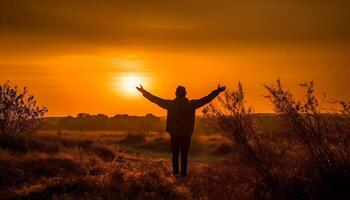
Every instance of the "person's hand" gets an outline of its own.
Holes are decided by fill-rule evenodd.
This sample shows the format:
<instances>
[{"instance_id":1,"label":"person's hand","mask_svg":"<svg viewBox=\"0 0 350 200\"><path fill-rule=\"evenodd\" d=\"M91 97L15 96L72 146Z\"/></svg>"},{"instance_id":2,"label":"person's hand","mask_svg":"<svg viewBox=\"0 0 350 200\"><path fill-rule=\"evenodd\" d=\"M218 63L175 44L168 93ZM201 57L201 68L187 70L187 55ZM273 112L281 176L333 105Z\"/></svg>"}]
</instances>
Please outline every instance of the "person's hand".
<instances>
[{"instance_id":1,"label":"person's hand","mask_svg":"<svg viewBox=\"0 0 350 200\"><path fill-rule=\"evenodd\" d=\"M145 91L142 85L140 83L140 87L136 87L137 90L142 93Z\"/></svg>"},{"instance_id":2,"label":"person's hand","mask_svg":"<svg viewBox=\"0 0 350 200\"><path fill-rule=\"evenodd\" d=\"M226 90L226 87L224 86L220 86L220 85L219 83L217 90L220 92L222 92Z\"/></svg>"}]
</instances>

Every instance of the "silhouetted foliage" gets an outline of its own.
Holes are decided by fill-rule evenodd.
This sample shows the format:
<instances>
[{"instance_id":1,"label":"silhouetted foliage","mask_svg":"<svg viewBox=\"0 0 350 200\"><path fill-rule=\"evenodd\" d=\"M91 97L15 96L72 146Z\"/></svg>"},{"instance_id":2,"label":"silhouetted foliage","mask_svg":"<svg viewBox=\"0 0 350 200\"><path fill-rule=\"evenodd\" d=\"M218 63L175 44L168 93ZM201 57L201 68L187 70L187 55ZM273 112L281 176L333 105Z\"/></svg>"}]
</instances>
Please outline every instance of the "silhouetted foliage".
<instances>
[{"instance_id":1,"label":"silhouetted foliage","mask_svg":"<svg viewBox=\"0 0 350 200\"><path fill-rule=\"evenodd\" d=\"M301 87L306 89L306 94L302 100L295 100L290 91L283 89L279 79L275 85L269 86L265 86L269 93L267 97L272 103L275 111L281 119L284 128L290 140L295 141L306 149L307 157L301 154L298 156L299 162L304 163L303 167L307 168L308 172L304 178L308 178L313 186L311 193L312 198L321 199L340 199L345 197L346 191L346 187L350 182L350 129L338 117L338 113L328 116L321 113L322 108L320 103L314 93L314 82L302 83ZM347 114L348 106L343 102L343 114Z\"/></svg>"},{"instance_id":2,"label":"silhouetted foliage","mask_svg":"<svg viewBox=\"0 0 350 200\"><path fill-rule=\"evenodd\" d=\"M33 95L28 95L28 91L26 87L20 92L17 87L12 87L9 82L5 82L7 83L0 85L0 145L7 148L16 148L15 146L19 147L21 146L20 142L27 137L34 133L39 127L44 116L47 111L46 107L39 107Z\"/></svg>"},{"instance_id":3,"label":"silhouetted foliage","mask_svg":"<svg viewBox=\"0 0 350 200\"><path fill-rule=\"evenodd\" d=\"M133 116L125 114L118 114L112 117L108 117L102 114L97 115L83 114L85 115L80 114L79 117L74 117L70 116L64 117L49 117L45 118L43 125L40 129L47 130L53 130L57 131L62 130L94 131L152 131L165 132L165 118L156 116L152 114L147 114L144 116ZM195 132L201 134L209 134L213 133L213 129L206 123L206 119L201 116L196 116Z\"/></svg>"},{"instance_id":4,"label":"silhouetted foliage","mask_svg":"<svg viewBox=\"0 0 350 200\"><path fill-rule=\"evenodd\" d=\"M338 101L335 103L338 103L341 107L340 111L342 114L349 115L350 113L350 102L346 101Z\"/></svg>"},{"instance_id":5,"label":"silhouetted foliage","mask_svg":"<svg viewBox=\"0 0 350 200\"><path fill-rule=\"evenodd\" d=\"M256 186L254 190L254 198L263 199L277 198L282 199L344 199L349 197L350 171L350 145L349 106L347 102L341 101L340 104L342 109L336 113L330 114L321 113L324 98L321 104L314 94L314 82L302 83L301 87L306 89L306 95L299 101L294 99L292 93L282 88L281 82L278 80L276 85L265 86L269 93L266 97L272 102L275 111L280 120L279 132L274 135L274 139L281 139L276 143L282 143L282 139L288 143L288 148L284 150L283 156L285 160L283 164L272 159L271 138L268 139L270 143L265 143L261 136L257 134L256 123L256 118L251 109L246 107L243 88L239 82L237 91L228 90L224 97L220 97L217 102L208 106L204 111L209 120L223 133L230 138L235 148L242 158L243 162L253 171ZM261 179L263 184L258 184Z\"/></svg>"},{"instance_id":6,"label":"silhouetted foliage","mask_svg":"<svg viewBox=\"0 0 350 200\"><path fill-rule=\"evenodd\" d=\"M145 116L131 116L124 114L119 114L113 117L109 117L103 114L93 115L86 113L80 113L75 117L70 116L66 117L55 117L47 118L43 127L43 129L50 130L68 130L91 131L100 131L104 130L123 131L161 131L164 122L158 117L152 114L148 114Z\"/></svg>"},{"instance_id":7,"label":"silhouetted foliage","mask_svg":"<svg viewBox=\"0 0 350 200\"><path fill-rule=\"evenodd\" d=\"M260 177L256 181L263 180L263 187L266 187L267 194L260 193L258 198L276 198L281 196L279 187L276 181L275 175L272 171L273 167L268 161L268 157L263 153L264 151L260 145L260 141L256 132L256 120L251 108L247 108L243 88L241 83L238 83L237 90L226 90L224 97L219 97L217 103L212 103L203 110L203 111L217 129L229 138L240 155L243 162Z\"/></svg>"}]
</instances>

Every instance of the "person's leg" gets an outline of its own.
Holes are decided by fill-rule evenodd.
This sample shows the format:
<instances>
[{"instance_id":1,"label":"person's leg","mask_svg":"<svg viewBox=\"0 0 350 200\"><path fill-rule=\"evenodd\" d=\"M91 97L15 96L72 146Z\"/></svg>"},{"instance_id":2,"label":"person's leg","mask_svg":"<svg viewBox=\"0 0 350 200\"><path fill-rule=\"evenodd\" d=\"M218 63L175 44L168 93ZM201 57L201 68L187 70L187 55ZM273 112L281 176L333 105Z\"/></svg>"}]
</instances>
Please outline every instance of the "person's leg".
<instances>
[{"instance_id":1,"label":"person's leg","mask_svg":"<svg viewBox=\"0 0 350 200\"><path fill-rule=\"evenodd\" d=\"M181 141L181 176L187 176L187 168L188 154L191 140L191 136L182 136Z\"/></svg>"},{"instance_id":2,"label":"person's leg","mask_svg":"<svg viewBox=\"0 0 350 200\"><path fill-rule=\"evenodd\" d=\"M171 136L170 142L171 144L172 157L173 173L174 175L178 175L179 171L179 167L178 162L179 158L180 144L179 137L175 136Z\"/></svg>"}]
</instances>

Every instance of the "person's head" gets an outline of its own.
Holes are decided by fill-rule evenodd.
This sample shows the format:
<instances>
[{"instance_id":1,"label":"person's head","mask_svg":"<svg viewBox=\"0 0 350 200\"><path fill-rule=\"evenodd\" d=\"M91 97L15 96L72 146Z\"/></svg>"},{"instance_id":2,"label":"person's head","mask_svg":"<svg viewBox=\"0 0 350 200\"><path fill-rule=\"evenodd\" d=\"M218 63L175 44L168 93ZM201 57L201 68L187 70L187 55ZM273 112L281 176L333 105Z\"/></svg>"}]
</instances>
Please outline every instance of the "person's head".
<instances>
[{"instance_id":1,"label":"person's head","mask_svg":"<svg viewBox=\"0 0 350 200\"><path fill-rule=\"evenodd\" d=\"M175 93L177 95L175 96L181 98L186 97L187 92L186 91L185 87L181 86L178 86Z\"/></svg>"}]
</instances>

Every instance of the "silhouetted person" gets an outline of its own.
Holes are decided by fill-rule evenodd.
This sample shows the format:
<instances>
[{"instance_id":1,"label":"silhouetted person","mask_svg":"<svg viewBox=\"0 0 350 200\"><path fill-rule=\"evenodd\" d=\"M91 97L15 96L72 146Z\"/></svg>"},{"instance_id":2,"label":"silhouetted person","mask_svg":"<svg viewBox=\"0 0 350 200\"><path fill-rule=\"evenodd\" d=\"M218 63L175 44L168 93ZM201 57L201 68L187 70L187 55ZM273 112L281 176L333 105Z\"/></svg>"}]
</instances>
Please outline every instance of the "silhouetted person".
<instances>
[{"instance_id":1,"label":"silhouetted person","mask_svg":"<svg viewBox=\"0 0 350 200\"><path fill-rule=\"evenodd\" d=\"M179 173L179 168L178 164L179 154L181 151L181 176L187 176L187 161L189 148L191 140L191 136L193 132L195 119L195 110L203 106L213 100L219 93L224 91L226 88L219 85L217 89L211 92L209 95L199 99L193 100L189 100L186 96L187 93L185 87L179 85L176 90L176 98L172 100L163 99L159 97L155 96L148 92L141 86L135 88L142 93L144 97L161 107L167 110L166 130L171 136L171 147L172 155L173 173L176 177Z\"/></svg>"}]
</instances>

